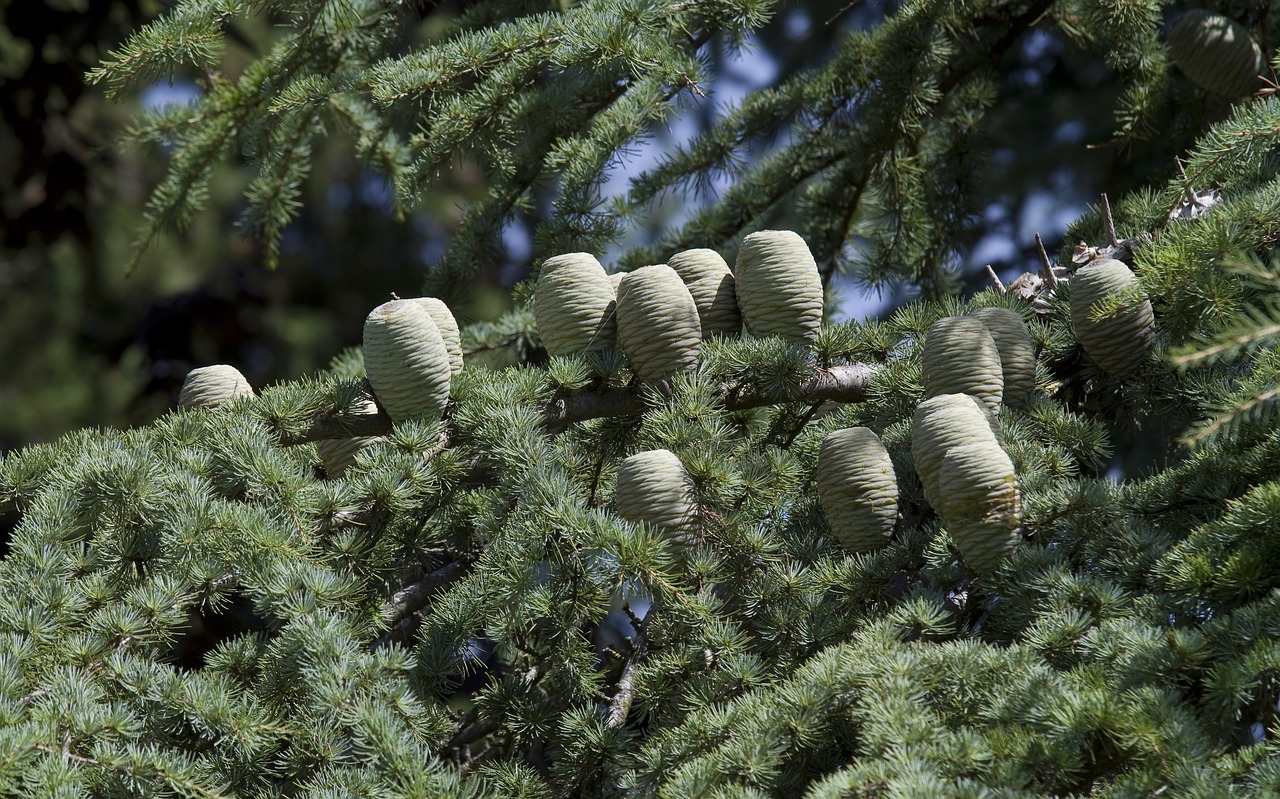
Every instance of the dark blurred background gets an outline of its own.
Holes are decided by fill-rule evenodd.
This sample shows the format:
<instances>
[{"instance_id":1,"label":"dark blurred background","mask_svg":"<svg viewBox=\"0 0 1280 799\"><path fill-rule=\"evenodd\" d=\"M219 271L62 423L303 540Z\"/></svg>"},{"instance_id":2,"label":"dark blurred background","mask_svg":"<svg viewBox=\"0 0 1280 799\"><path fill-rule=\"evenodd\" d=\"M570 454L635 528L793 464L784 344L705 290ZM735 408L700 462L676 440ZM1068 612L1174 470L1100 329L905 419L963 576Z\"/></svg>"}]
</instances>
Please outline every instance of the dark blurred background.
<instances>
[{"instance_id":1,"label":"dark blurred background","mask_svg":"<svg viewBox=\"0 0 1280 799\"><path fill-rule=\"evenodd\" d=\"M336 130L316 158L300 218L287 232L279 269L267 271L259 244L237 231L246 177L231 168L212 185L209 208L185 230L154 241L131 274L126 271L150 189L165 171L164 155L117 144L139 107L190 98L198 84L181 78L149 88L126 103L110 104L83 77L133 30L164 9L155 0L6 0L0 3L0 451L48 440L79 426L144 424L172 406L187 369L211 363L234 363L257 387L323 368L342 348L358 344L364 315L393 291L412 296L443 251L467 201L483 194L485 175L461 165L404 219L392 212L390 186L357 163L347 137ZM1114 198L1135 186L1167 179L1195 129L1230 110L1226 102L1188 89L1188 102L1170 103L1151 138L1125 149L1110 145L1118 85L1100 60L1077 51L1047 21L1021 39L1004 60L1000 105L989 115L983 204L970 210L976 224L958 248L970 291L982 285L982 267L990 262L1006 279L1036 266L1032 236L1041 231L1052 251L1062 246L1066 226L1105 190ZM627 173L650 163L666 147L688 138L745 93L821 61L835 37L848 28L872 25L898 4L839 0L784 8L743 50L717 38L705 46L720 78L702 88L708 98L629 156L606 190L624 191ZM509 304L509 288L528 273L530 220L516 220L507 228L504 257L483 267L466 303L454 309L461 322L494 318ZM840 288L845 316L876 314L909 297L909 291L881 296L847 281ZM459 1L420 9L425 24L446 21L466 4ZM250 20L257 38L275 36L269 20ZM228 60L251 58L251 47L229 47ZM662 218L684 214L700 201L692 197ZM634 244L655 232L634 230Z\"/></svg>"}]
</instances>

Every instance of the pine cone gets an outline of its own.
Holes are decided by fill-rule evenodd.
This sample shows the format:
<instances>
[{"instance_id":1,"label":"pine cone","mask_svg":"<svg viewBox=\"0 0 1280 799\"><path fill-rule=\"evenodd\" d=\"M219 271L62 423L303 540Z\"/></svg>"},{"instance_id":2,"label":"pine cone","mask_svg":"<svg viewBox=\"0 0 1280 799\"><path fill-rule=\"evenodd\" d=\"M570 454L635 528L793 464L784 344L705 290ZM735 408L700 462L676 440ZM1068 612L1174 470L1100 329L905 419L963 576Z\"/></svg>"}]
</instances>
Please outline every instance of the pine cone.
<instances>
[{"instance_id":1,"label":"pine cone","mask_svg":"<svg viewBox=\"0 0 1280 799\"><path fill-rule=\"evenodd\" d=\"M185 409L200 408L216 408L242 396L255 396L252 388L241 372L233 366L220 364L193 369L187 374L180 392L178 406Z\"/></svg>"},{"instance_id":2,"label":"pine cone","mask_svg":"<svg viewBox=\"0 0 1280 799\"><path fill-rule=\"evenodd\" d=\"M823 286L813 257L805 241L795 232L767 230L745 236L734 271L738 304L746 327L755 336L783 336L806 346L812 346L821 325L823 310Z\"/></svg>"},{"instance_id":3,"label":"pine cone","mask_svg":"<svg viewBox=\"0 0 1280 799\"><path fill-rule=\"evenodd\" d=\"M1113 295L1138 285L1137 279L1126 265L1116 259L1091 262L1077 271L1070 282L1070 303L1072 324L1085 353L1104 371L1120 379L1126 379L1139 368L1154 345L1155 330L1151 304L1145 297L1120 308L1116 313L1101 319L1093 319L1095 307Z\"/></svg>"},{"instance_id":4,"label":"pine cone","mask_svg":"<svg viewBox=\"0 0 1280 799\"><path fill-rule=\"evenodd\" d=\"M1223 15L1202 9L1193 9L1182 14L1174 25L1167 42L1172 59L1188 78L1202 88L1214 93L1232 98L1250 95L1260 87L1258 77L1263 75L1267 65L1265 57L1244 26Z\"/></svg>"},{"instance_id":5,"label":"pine cone","mask_svg":"<svg viewBox=\"0 0 1280 799\"><path fill-rule=\"evenodd\" d=\"M617 328L619 345L628 358L636 375L643 381L652 382L697 369L701 347L701 330L698 311L694 300L676 272L666 264L642 267L626 274L619 284L617 306Z\"/></svg>"},{"instance_id":6,"label":"pine cone","mask_svg":"<svg viewBox=\"0 0 1280 799\"><path fill-rule=\"evenodd\" d=\"M821 444L815 475L822 508L835 536L845 548L853 552L870 551L884 546L893 532L897 516L898 484L890 456L877 435L867 427L856 427L831 432Z\"/></svg>"},{"instance_id":7,"label":"pine cone","mask_svg":"<svg viewBox=\"0 0 1280 799\"><path fill-rule=\"evenodd\" d=\"M982 400L993 413L997 413L1003 396L1003 371L999 350L990 332L979 319L965 316L953 316L940 319L930 325L925 338L922 367L925 397L932 397L944 394L970 394Z\"/></svg>"},{"instance_id":8,"label":"pine cone","mask_svg":"<svg viewBox=\"0 0 1280 799\"><path fill-rule=\"evenodd\" d=\"M393 300L377 307L368 316L364 325L363 350L366 373L378 401L394 422L415 418L438 419L446 406L449 395L451 370L447 347L437 327L421 304L413 300Z\"/></svg>"},{"instance_id":9,"label":"pine cone","mask_svg":"<svg viewBox=\"0 0 1280 799\"><path fill-rule=\"evenodd\" d=\"M692 483L679 458L668 450L660 449L636 453L623 460L619 467L614 500L617 514L626 519L647 524L661 531L678 547L690 546L697 539L699 514Z\"/></svg>"},{"instance_id":10,"label":"pine cone","mask_svg":"<svg viewBox=\"0 0 1280 799\"><path fill-rule=\"evenodd\" d=\"M1023 406L1034 392L1036 367L1035 348L1026 324L1017 312L1007 308L988 307L974 310L971 314L982 322L991 334L998 350L1002 368L1003 380L1002 402L1013 407Z\"/></svg>"},{"instance_id":11,"label":"pine cone","mask_svg":"<svg viewBox=\"0 0 1280 799\"><path fill-rule=\"evenodd\" d=\"M717 333L734 338L739 335L742 324L741 315L738 308L735 278L723 258L716 251L708 249L693 249L675 253L668 262L684 282L695 302L699 314L703 339L708 339Z\"/></svg>"},{"instance_id":12,"label":"pine cone","mask_svg":"<svg viewBox=\"0 0 1280 799\"><path fill-rule=\"evenodd\" d=\"M535 288L534 309L538 331L549 354L559 356L601 351L614 346L616 337L615 318L616 297L613 285L596 258L586 253L570 253L549 258L544 262Z\"/></svg>"}]
</instances>

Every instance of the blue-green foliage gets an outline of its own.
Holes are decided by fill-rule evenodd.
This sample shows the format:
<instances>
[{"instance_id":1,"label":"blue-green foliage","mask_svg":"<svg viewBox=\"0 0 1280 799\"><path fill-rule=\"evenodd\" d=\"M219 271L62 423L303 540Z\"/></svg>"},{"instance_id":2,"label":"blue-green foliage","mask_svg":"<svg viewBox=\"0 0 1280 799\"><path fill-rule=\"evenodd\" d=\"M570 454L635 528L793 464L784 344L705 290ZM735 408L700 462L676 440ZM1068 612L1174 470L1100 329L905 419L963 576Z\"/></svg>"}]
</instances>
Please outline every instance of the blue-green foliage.
<instances>
[{"instance_id":1,"label":"blue-green foliage","mask_svg":"<svg viewBox=\"0 0 1280 799\"><path fill-rule=\"evenodd\" d=\"M11 796L382 797L634 796L695 797L1264 795L1280 790L1280 566L1280 431L1276 427L1276 141L1280 111L1273 97L1245 103L1203 137L1178 179L1117 201L1114 225L1134 246L1133 267L1158 319L1155 350L1125 383L1095 368L1071 331L1067 283L1036 305L1010 295L957 296L948 237L968 224L969 147L993 98L991 54L1046 17L1130 78L1118 105L1120 136L1136 136L1169 91L1158 2L907 2L874 29L848 33L828 63L755 95L641 177L615 207L597 201L610 164L703 79L699 47L716 30L743 36L775 10L771 2L590 0L576 5L478 3L440 30L419 29L412 9L367 0L182 4L136 36L97 75L119 92L188 64L211 70L209 90L194 106L158 112L140 124L138 137L174 147L169 175L151 200L156 225L190 217L221 160L242 153L258 167L244 221L275 243L294 210L313 142L335 123L350 129L362 155L395 182L400 203L419 202L444 164L466 157L491 174L488 192L471 205L435 280L462 286L507 218L553 193L557 209L537 231L541 251L598 250L662 194L735 171L733 188L627 264L658 260L678 246L724 246L786 207L813 245L824 273L851 267L874 284L908 281L927 297L882 320L825 326L812 353L775 338L707 342L698 373L637 386L620 354L546 359L527 307L462 333L471 362L454 380L445 418L400 423L363 411L368 392L358 351L339 354L329 372L280 384L216 410L175 411L138 430L82 430L0 460L0 519L10 528L0 566L0 793ZM926 500L912 461L912 413L922 398L921 341L933 320L990 304L1017 309L1038 348L1036 398L999 416L1000 440L1017 470L1024 540L993 574L972 574ZM857 424L881 434L900 482L900 523L884 549L850 556L830 536L812 476L824 435ZM654 447L672 450L684 466L698 507L698 541L683 548L654 526L620 519L612 505L621 458ZM217 73L221 32L249 13L271 13L289 32L234 79ZM311 441L375 437L341 476L329 475ZM1147 437L1157 456L1146 472L1111 473L1114 441ZM870 373L855 402L825 402L815 384ZM1216 206L1190 220L1175 215L1187 190L1222 189ZM760 135L795 132L765 160L742 167L742 155ZM1070 233L1103 245L1101 213L1089 212Z\"/></svg>"}]
</instances>

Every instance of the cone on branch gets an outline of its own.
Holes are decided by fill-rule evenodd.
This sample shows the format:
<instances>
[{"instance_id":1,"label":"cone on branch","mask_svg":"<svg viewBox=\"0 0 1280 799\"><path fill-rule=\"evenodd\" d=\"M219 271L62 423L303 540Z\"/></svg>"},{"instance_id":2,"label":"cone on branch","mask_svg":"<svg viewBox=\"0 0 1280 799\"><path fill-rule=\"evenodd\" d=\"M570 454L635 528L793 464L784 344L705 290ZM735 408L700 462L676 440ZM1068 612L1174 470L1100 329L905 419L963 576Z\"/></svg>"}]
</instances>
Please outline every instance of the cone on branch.
<instances>
[{"instance_id":1,"label":"cone on branch","mask_svg":"<svg viewBox=\"0 0 1280 799\"><path fill-rule=\"evenodd\" d=\"M1203 9L1192 9L1183 13L1174 24L1167 42L1172 60L1191 81L1205 90L1225 97L1234 98L1248 96L1259 88L1259 77L1263 75L1267 66L1265 57L1246 27L1224 15Z\"/></svg>"},{"instance_id":2,"label":"cone on branch","mask_svg":"<svg viewBox=\"0 0 1280 799\"><path fill-rule=\"evenodd\" d=\"M699 511L691 479L677 456L665 448L636 453L624 459L619 466L614 499L615 509L622 518L649 525L660 531L678 547L690 546L698 539Z\"/></svg>"},{"instance_id":3,"label":"cone on branch","mask_svg":"<svg viewBox=\"0 0 1280 799\"><path fill-rule=\"evenodd\" d=\"M947 394L927 399L918 406L913 417L912 454L927 500L949 532L965 564L979 574L993 571L1021 540L1021 500L1013 465L989 422L992 418L978 400L967 395Z\"/></svg>"},{"instance_id":4,"label":"cone on branch","mask_svg":"<svg viewBox=\"0 0 1280 799\"><path fill-rule=\"evenodd\" d=\"M202 408L216 408L240 397L254 397L253 389L245 377L236 367L220 364L193 369L187 374L180 392L178 406L185 409Z\"/></svg>"},{"instance_id":5,"label":"cone on branch","mask_svg":"<svg viewBox=\"0 0 1280 799\"><path fill-rule=\"evenodd\" d=\"M1122 306L1105 316L1098 317L1099 306L1124 292L1134 292L1139 281L1124 263L1116 260L1099 260L1085 266L1075 272L1070 285L1070 304L1072 325L1084 351L1103 371L1117 378L1124 379L1131 377L1146 359L1154 345L1155 333L1153 310L1146 296L1126 300Z\"/></svg>"},{"instance_id":6,"label":"cone on branch","mask_svg":"<svg viewBox=\"0 0 1280 799\"><path fill-rule=\"evenodd\" d=\"M376 307L366 318L363 336L363 352L366 374L377 400L395 423L409 419L439 419L449 398L451 371L448 350L443 338L428 312L416 300L393 300Z\"/></svg>"},{"instance_id":7,"label":"cone on branch","mask_svg":"<svg viewBox=\"0 0 1280 799\"><path fill-rule=\"evenodd\" d=\"M457 375L463 368L463 354L460 331L458 324L447 304L441 300L433 297L420 297L413 300L419 304L426 310L435 324L444 342L449 356L451 375Z\"/></svg>"},{"instance_id":8,"label":"cone on branch","mask_svg":"<svg viewBox=\"0 0 1280 799\"><path fill-rule=\"evenodd\" d=\"M998 413L1004 390L1003 370L1000 352L991 333L979 318L971 316L953 316L940 319L932 323L926 333L922 358L922 368L925 397L933 397L944 394L970 394L982 400L993 413Z\"/></svg>"},{"instance_id":9,"label":"cone on branch","mask_svg":"<svg viewBox=\"0 0 1280 799\"><path fill-rule=\"evenodd\" d=\"M1017 407L1024 406L1034 392L1036 363L1035 347L1026 324L1017 312L1007 308L997 307L987 307L974 310L970 315L980 320L993 338L999 354L1003 378L1002 401L1009 406Z\"/></svg>"},{"instance_id":10,"label":"cone on branch","mask_svg":"<svg viewBox=\"0 0 1280 799\"><path fill-rule=\"evenodd\" d=\"M753 336L782 336L806 347L812 346L821 325L823 314L823 284L814 259L805 241L795 232L782 230L767 230L746 235L739 252L734 273L738 304L746 327Z\"/></svg>"},{"instance_id":11,"label":"cone on branch","mask_svg":"<svg viewBox=\"0 0 1280 799\"><path fill-rule=\"evenodd\" d=\"M719 253L711 249L699 248L682 251L671 256L667 264L676 271L687 287L696 304L700 319L703 340L718 334L731 337L739 336L743 322L738 306L735 277Z\"/></svg>"},{"instance_id":12,"label":"cone on branch","mask_svg":"<svg viewBox=\"0 0 1280 799\"><path fill-rule=\"evenodd\" d=\"M898 483L891 458L878 436L866 426L836 430L825 437L820 448L815 478L823 511L836 538L849 551L857 553L875 550L885 545L892 534L896 522L898 509Z\"/></svg>"},{"instance_id":13,"label":"cone on branch","mask_svg":"<svg viewBox=\"0 0 1280 799\"><path fill-rule=\"evenodd\" d=\"M626 274L620 282L617 294L617 330L619 346L628 359L634 372L642 381L653 382L696 369L699 361L702 338L698 310L692 296L676 272L669 265L652 265L642 267Z\"/></svg>"},{"instance_id":14,"label":"cone on branch","mask_svg":"<svg viewBox=\"0 0 1280 799\"><path fill-rule=\"evenodd\" d=\"M601 265L593 255L578 252L554 256L543 263L536 285L534 296L535 321L544 345L551 356L562 356L599 352L614 346L616 338L615 316L616 294L613 284Z\"/></svg>"}]
</instances>

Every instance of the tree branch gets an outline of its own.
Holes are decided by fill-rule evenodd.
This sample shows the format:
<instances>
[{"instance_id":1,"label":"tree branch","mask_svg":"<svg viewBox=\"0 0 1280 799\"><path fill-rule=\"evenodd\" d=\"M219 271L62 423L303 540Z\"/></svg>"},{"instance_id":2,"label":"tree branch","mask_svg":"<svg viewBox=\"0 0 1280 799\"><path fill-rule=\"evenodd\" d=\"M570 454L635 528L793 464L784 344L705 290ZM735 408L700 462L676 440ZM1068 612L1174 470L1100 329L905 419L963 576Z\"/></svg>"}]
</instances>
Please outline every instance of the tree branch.
<instances>
[{"instance_id":1,"label":"tree branch","mask_svg":"<svg viewBox=\"0 0 1280 799\"><path fill-rule=\"evenodd\" d=\"M458 561L453 561L431 572L394 594L382 611L382 619L392 626L381 636L369 645L371 652L403 636L412 628L414 614L426 607L432 596L445 589L462 576L463 564Z\"/></svg>"},{"instance_id":2,"label":"tree branch","mask_svg":"<svg viewBox=\"0 0 1280 799\"><path fill-rule=\"evenodd\" d=\"M625 722L635 697L635 679L647 648L646 644L645 627L653 612L652 607L644 620L638 619L632 612L629 606L623 606L636 632L636 637L627 639L630 644L630 651L628 655L614 695L610 703L604 724L607 729L614 729L621 727Z\"/></svg>"},{"instance_id":3,"label":"tree branch","mask_svg":"<svg viewBox=\"0 0 1280 799\"><path fill-rule=\"evenodd\" d=\"M819 369L807 380L783 390L770 390L760 385L722 386L721 391L727 410L734 411L787 402L820 403L826 401L849 403L864 401L875 369L871 364L856 363ZM555 428L595 418L641 415L647 408L638 390L632 387L616 386L602 390L571 393L553 400L541 408L545 426ZM392 422L383 412L339 417L318 417L304 430L281 433L278 438L283 446L291 446L324 439L387 435L391 432Z\"/></svg>"}]
</instances>

